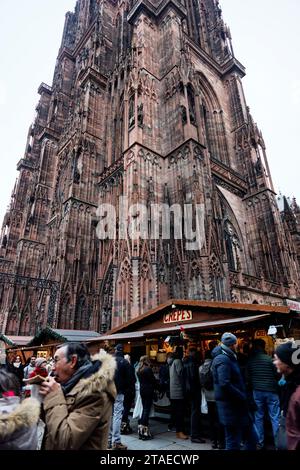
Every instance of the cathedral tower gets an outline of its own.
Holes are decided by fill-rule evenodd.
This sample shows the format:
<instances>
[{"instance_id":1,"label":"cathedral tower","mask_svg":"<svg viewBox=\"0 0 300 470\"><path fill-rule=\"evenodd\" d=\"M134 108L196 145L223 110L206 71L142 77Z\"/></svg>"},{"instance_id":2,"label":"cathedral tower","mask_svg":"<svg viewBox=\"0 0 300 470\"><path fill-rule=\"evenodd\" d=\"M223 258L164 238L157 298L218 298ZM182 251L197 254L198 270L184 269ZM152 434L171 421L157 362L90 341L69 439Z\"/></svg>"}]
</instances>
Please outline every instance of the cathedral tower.
<instances>
[{"instance_id":1,"label":"cathedral tower","mask_svg":"<svg viewBox=\"0 0 300 470\"><path fill-rule=\"evenodd\" d=\"M224 23L218 0L77 0L74 13L67 13L63 35L51 87L43 83L39 89L40 98L34 123L30 127L24 156L17 165L20 175L12 194L10 208L4 219L0 253L0 326L8 334L28 334L47 324L60 328L91 329L104 332L144 313L171 298L214 300L250 303L283 304L283 299L299 297L299 235L291 234L278 209L262 134L251 116L243 91L244 66L235 58L229 27ZM201 235L201 246L187 249L188 232L185 228L187 207L202 208L198 231ZM110 222L115 222L114 236L100 237L101 229L109 231ZM130 229L139 226L140 236L133 237ZM178 225L184 235L179 237L177 231ZM107 213L109 207L114 208L114 214ZM169 209L169 218L162 212ZM158 217L152 217L156 207Z\"/></svg>"}]
</instances>

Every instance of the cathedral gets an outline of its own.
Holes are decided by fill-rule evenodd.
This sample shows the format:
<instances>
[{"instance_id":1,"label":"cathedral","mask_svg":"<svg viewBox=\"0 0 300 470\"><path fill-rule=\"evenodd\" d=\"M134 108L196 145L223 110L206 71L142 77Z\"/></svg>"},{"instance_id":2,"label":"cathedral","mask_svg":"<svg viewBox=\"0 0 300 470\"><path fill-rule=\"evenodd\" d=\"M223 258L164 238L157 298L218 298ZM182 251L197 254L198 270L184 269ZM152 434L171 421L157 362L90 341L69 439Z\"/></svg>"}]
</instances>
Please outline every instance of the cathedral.
<instances>
[{"instance_id":1,"label":"cathedral","mask_svg":"<svg viewBox=\"0 0 300 470\"><path fill-rule=\"evenodd\" d=\"M67 12L62 40L55 67L52 85L41 83L34 122L30 125L24 155L17 164L19 176L12 192L10 205L3 222L0 243L0 330L3 334L30 335L49 324L53 328L92 330L104 333L140 316L170 299L197 300L253 304L283 305L286 299L300 299L300 207L281 195L278 202L273 185L263 137L247 106L242 85L245 69L235 56L229 27L224 22L219 0L77 0L74 12ZM187 233L177 237L175 228L184 216L186 207L201 207L201 245L187 249ZM152 206L170 209L169 236L162 236L167 219L159 212L158 222L151 217ZM129 227L139 225L137 219L145 209L148 232L133 237ZM155 223L159 225L156 236L149 236ZM115 224L112 236L108 228L113 220Z\"/></svg>"}]
</instances>

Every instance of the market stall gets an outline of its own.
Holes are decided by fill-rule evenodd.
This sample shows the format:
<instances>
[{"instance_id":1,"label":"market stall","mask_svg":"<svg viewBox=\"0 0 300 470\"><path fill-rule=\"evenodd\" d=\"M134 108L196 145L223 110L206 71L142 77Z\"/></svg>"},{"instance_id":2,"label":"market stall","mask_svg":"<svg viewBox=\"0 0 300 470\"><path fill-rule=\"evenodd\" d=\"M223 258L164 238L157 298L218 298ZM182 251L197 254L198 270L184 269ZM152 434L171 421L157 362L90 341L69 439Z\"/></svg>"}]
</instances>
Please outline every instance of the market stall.
<instances>
[{"instance_id":1,"label":"market stall","mask_svg":"<svg viewBox=\"0 0 300 470\"><path fill-rule=\"evenodd\" d=\"M19 338L23 338L22 343L18 342L12 342L6 349L6 354L9 356L20 354L22 358L22 362L26 363L29 358L33 355L37 357L43 357L46 359L53 358L57 345L67 342L83 342L87 343L91 340L102 336L98 333L93 331L83 330L75 330L55 329L47 327L39 332L33 337L18 337ZM15 337L9 337L12 338L17 338Z\"/></svg>"}]
</instances>

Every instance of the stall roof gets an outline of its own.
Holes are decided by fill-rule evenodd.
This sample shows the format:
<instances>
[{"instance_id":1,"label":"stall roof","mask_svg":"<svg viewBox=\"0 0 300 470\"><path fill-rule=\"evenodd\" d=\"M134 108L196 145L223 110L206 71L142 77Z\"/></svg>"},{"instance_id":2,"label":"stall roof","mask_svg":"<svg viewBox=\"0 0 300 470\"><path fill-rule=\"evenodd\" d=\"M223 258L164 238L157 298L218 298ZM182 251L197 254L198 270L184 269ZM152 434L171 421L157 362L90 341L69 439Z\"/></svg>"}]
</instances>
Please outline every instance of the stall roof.
<instances>
[{"instance_id":1,"label":"stall roof","mask_svg":"<svg viewBox=\"0 0 300 470\"><path fill-rule=\"evenodd\" d=\"M88 339L91 339L96 338L101 336L100 333L94 331L84 330L73 330L57 329L53 329L54 332L67 339L67 341L84 341Z\"/></svg>"},{"instance_id":2,"label":"stall roof","mask_svg":"<svg viewBox=\"0 0 300 470\"><path fill-rule=\"evenodd\" d=\"M287 314L291 313L289 307L283 305L277 306L273 306L265 304L248 304L242 303L222 302L195 300L186 300L170 299L170 300L127 322L109 331L109 335L118 333L122 333L126 331L135 330L142 327L156 318L165 310L172 307L173 303L177 307L196 308L202 311L207 311L213 313L221 312L221 311L227 315L233 314L234 315L254 315L259 313L260 315L268 313Z\"/></svg>"},{"instance_id":3,"label":"stall roof","mask_svg":"<svg viewBox=\"0 0 300 470\"><path fill-rule=\"evenodd\" d=\"M60 342L75 342L88 341L96 338L101 336L100 334L94 331L84 330L76 330L58 329L54 329L47 327L42 330L34 337L32 339L27 345L30 346L34 346L43 344L47 340L51 339L52 340L57 340Z\"/></svg>"},{"instance_id":4,"label":"stall roof","mask_svg":"<svg viewBox=\"0 0 300 470\"><path fill-rule=\"evenodd\" d=\"M16 346L20 345L21 346L25 345L33 339L33 336L10 336L12 335L7 336L3 334L0 334L0 340L4 341L7 345L12 346Z\"/></svg>"},{"instance_id":5,"label":"stall roof","mask_svg":"<svg viewBox=\"0 0 300 470\"><path fill-rule=\"evenodd\" d=\"M206 321L191 324L179 325L174 324L169 326L169 327L132 332L118 333L109 335L105 335L96 339L101 341L110 340L117 340L137 338L142 338L152 334L159 333L169 333L177 331L181 331L182 327L187 331L199 329L210 329L216 327L239 324L242 324L254 322L270 317L269 313L265 314L230 318L220 320Z\"/></svg>"}]
</instances>

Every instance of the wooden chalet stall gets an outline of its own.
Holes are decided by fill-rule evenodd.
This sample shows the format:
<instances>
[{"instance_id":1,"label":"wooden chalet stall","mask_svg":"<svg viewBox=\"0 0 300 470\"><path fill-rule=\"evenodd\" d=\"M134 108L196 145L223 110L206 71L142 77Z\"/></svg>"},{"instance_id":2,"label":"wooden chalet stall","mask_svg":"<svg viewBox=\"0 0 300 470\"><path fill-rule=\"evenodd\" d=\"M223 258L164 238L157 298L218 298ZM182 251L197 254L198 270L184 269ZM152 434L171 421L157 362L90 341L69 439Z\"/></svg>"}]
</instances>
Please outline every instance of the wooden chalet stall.
<instances>
[{"instance_id":1,"label":"wooden chalet stall","mask_svg":"<svg viewBox=\"0 0 300 470\"><path fill-rule=\"evenodd\" d=\"M223 333L228 330L237 336L239 352L244 352L252 339L261 338L265 340L267 350L270 355L274 351L275 340L289 336L292 324L295 317L288 306L276 306L252 304L242 304L226 302L192 301L182 300L171 300L112 330L108 334L91 341L98 346L110 350L118 343L122 343L124 352L130 354L132 365L136 363L142 355L146 354L152 359L154 375L159 378L159 369L166 361L168 352L173 352L177 346L181 346L186 354L190 346L196 348L200 361L204 360L205 351L209 348L212 340L219 342ZM170 413L170 403L165 394L161 399L154 403L155 415ZM271 325L277 325L277 331L276 336L267 335Z\"/></svg>"},{"instance_id":2,"label":"wooden chalet stall","mask_svg":"<svg viewBox=\"0 0 300 470\"><path fill-rule=\"evenodd\" d=\"M55 329L47 327L42 330L33 337L26 337L27 341L24 345L12 344L6 349L6 353L10 355L20 354L24 362L26 362L30 356L35 355L38 357L43 357L47 358L53 357L55 351L58 344L61 344L67 342L82 342L87 343L91 340L102 336L98 333L93 331L83 330L75 330Z\"/></svg>"},{"instance_id":3,"label":"wooden chalet stall","mask_svg":"<svg viewBox=\"0 0 300 470\"><path fill-rule=\"evenodd\" d=\"M185 351L191 346L196 347L202 359L212 340L220 340L222 333L229 330L238 337L239 350L242 351L243 347L253 339L259 337L264 339L269 353L273 352L275 338L268 334L269 327L277 324L277 337L282 338L290 336L291 330L294 326L293 321L298 318L298 314L292 312L288 305L277 306L254 304L244 304L225 302L174 300L169 301L130 321L112 330L107 334L91 341L99 347L109 348L118 343L123 343L124 351L131 354L133 363L143 354L149 355L154 362L158 364L165 362L167 352L172 351L178 345L182 345Z\"/></svg>"},{"instance_id":4,"label":"wooden chalet stall","mask_svg":"<svg viewBox=\"0 0 300 470\"><path fill-rule=\"evenodd\" d=\"M12 335L7 336L3 334L0 334L0 363L3 364L6 362L6 357L10 362L16 355L20 355L23 364L25 364L27 357L23 349L27 344L27 343L31 341L33 337L31 336L10 336Z\"/></svg>"}]
</instances>

